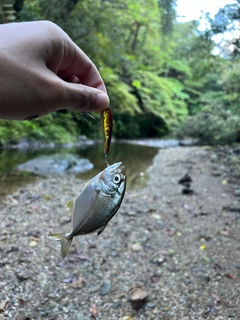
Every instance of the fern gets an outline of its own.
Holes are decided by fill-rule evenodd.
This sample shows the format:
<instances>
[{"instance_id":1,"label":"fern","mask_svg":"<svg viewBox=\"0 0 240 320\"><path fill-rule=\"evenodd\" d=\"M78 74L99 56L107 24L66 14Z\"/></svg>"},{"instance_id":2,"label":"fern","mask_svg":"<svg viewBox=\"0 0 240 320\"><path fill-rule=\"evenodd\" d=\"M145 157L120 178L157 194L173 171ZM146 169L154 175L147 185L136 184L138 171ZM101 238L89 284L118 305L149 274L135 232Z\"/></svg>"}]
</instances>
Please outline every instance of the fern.
<instances>
[{"instance_id":1,"label":"fern","mask_svg":"<svg viewBox=\"0 0 240 320\"><path fill-rule=\"evenodd\" d=\"M133 115L137 113L141 112L141 109L139 108L137 99L131 92L131 88L126 83L122 82L116 74L110 68L106 68L101 70L101 74L107 86L110 99L110 103L114 114L126 114Z\"/></svg>"},{"instance_id":2,"label":"fern","mask_svg":"<svg viewBox=\"0 0 240 320\"><path fill-rule=\"evenodd\" d=\"M181 121L186 117L188 113L186 104L185 100L189 96L183 92L184 87L180 82L175 79L171 79L160 77L153 72L145 71L139 71L135 73L134 78L132 82L133 87L135 87L136 92L140 99L143 110L147 113L153 114L157 117L161 118L165 122L167 126L173 125L179 121ZM135 85L137 82L137 86Z\"/></svg>"}]
</instances>

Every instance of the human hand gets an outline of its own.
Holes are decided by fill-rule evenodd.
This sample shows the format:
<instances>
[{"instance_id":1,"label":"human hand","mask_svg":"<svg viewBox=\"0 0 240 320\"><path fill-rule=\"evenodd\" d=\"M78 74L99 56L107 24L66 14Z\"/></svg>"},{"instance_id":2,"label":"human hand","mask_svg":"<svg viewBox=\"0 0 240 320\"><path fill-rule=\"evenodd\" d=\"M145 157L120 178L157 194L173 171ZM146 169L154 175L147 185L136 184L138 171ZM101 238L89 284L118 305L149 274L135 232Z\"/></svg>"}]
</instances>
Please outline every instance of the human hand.
<instances>
[{"instance_id":1,"label":"human hand","mask_svg":"<svg viewBox=\"0 0 240 320\"><path fill-rule=\"evenodd\" d=\"M35 22L25 22L0 25L0 118L20 120L42 116L54 111L62 109L68 109L78 111L101 111L108 107L109 100L104 83L97 69L93 63L86 55L69 37L62 29L52 22L46 21L37 21Z\"/></svg>"}]
</instances>

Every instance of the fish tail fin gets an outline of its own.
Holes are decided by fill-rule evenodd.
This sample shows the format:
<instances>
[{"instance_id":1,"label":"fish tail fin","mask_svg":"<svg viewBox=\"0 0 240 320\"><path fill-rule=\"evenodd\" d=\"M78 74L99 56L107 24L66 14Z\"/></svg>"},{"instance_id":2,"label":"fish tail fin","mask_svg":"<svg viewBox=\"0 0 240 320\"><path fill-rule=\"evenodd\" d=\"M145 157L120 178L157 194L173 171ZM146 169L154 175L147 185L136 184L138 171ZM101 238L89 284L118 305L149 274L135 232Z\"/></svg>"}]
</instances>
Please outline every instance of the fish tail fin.
<instances>
[{"instance_id":1,"label":"fish tail fin","mask_svg":"<svg viewBox=\"0 0 240 320\"><path fill-rule=\"evenodd\" d=\"M69 250L69 248L72 242L72 237L68 238L69 234L59 233L55 233L57 234L50 234L49 233L48 238L56 241L60 241L61 243L61 257L64 258L67 254Z\"/></svg>"}]
</instances>

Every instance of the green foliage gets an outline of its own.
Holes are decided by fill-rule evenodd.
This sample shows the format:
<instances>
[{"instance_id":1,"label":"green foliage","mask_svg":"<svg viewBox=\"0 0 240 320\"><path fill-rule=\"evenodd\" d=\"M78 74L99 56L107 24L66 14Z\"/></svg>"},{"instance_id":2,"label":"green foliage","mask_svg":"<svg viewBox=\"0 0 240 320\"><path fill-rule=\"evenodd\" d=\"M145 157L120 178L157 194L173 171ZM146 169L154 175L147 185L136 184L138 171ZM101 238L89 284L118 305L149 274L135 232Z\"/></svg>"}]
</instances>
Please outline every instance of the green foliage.
<instances>
[{"instance_id":1,"label":"green foliage","mask_svg":"<svg viewBox=\"0 0 240 320\"><path fill-rule=\"evenodd\" d=\"M114 118L114 133L116 137L116 138L120 138L129 139L137 138L141 137L141 131L140 126L136 118L130 115L119 115L115 117Z\"/></svg>"},{"instance_id":2,"label":"green foliage","mask_svg":"<svg viewBox=\"0 0 240 320\"><path fill-rule=\"evenodd\" d=\"M181 129L177 131L180 136L187 135L198 139L201 143L214 145L221 144L232 143L239 140L240 106L239 100L240 85L239 87L240 79L239 62L232 60L227 60L219 56L212 55L213 43L210 39L203 36L196 29L194 32L194 24L189 24L179 25L178 34L182 34L182 37L178 37L178 47L182 50L176 51L176 55L183 63L189 67L190 75L185 74L181 75L181 79L184 85L184 91L189 95L189 99L187 100L189 112L192 116L186 121Z\"/></svg>"},{"instance_id":3,"label":"green foliage","mask_svg":"<svg viewBox=\"0 0 240 320\"><path fill-rule=\"evenodd\" d=\"M183 91L183 86L178 80L160 77L152 72L146 71L139 71L135 73L132 83L133 87L137 82L137 88L135 85L135 90L136 94L139 99L140 104L143 110L148 114L152 114L159 118L166 123L166 127L171 128L171 125L175 124L179 121L182 121L188 113L186 104L183 100L187 98L187 96Z\"/></svg>"},{"instance_id":4,"label":"green foliage","mask_svg":"<svg viewBox=\"0 0 240 320\"><path fill-rule=\"evenodd\" d=\"M118 138L130 139L146 137L160 137L164 135L169 132L169 128L167 126L166 122L161 119L150 113L147 113L143 116L137 113L135 116L127 115L117 115L114 119L114 135Z\"/></svg>"},{"instance_id":5,"label":"green foliage","mask_svg":"<svg viewBox=\"0 0 240 320\"><path fill-rule=\"evenodd\" d=\"M44 142L48 142L53 141L57 143L65 143L72 142L76 141L77 137L76 122L69 118L69 114L67 115L54 113L56 114L50 114L37 120L29 121L10 121L0 120L0 144L15 144L21 140L21 138L27 138L31 140L40 140Z\"/></svg>"},{"instance_id":6,"label":"green foliage","mask_svg":"<svg viewBox=\"0 0 240 320\"><path fill-rule=\"evenodd\" d=\"M164 36L168 36L172 34L173 30L173 24L175 20L176 16L176 12L175 10L176 4L176 0L158 0L158 4L161 9L162 9L161 20L162 21L161 25L161 29L162 33Z\"/></svg>"},{"instance_id":7,"label":"green foliage","mask_svg":"<svg viewBox=\"0 0 240 320\"><path fill-rule=\"evenodd\" d=\"M39 0L24 0L24 5L17 15L18 20L21 21L31 21L43 19L43 17L41 9Z\"/></svg>"},{"instance_id":8,"label":"green foliage","mask_svg":"<svg viewBox=\"0 0 240 320\"><path fill-rule=\"evenodd\" d=\"M240 115L240 65L239 61L235 61L233 62L229 62L227 63L225 71L221 80L221 84L222 84L225 95L224 96L224 102L227 108L228 108L234 113Z\"/></svg>"},{"instance_id":9,"label":"green foliage","mask_svg":"<svg viewBox=\"0 0 240 320\"><path fill-rule=\"evenodd\" d=\"M184 84L184 91L189 95L187 101L189 113L193 115L200 111L212 99L217 102L222 103L224 94L221 82L221 77L226 61L221 57L213 55L212 51L214 47L214 43L210 40L205 38L198 30L196 21L183 24L177 24L177 29L174 35L176 49L173 57L182 63L182 69L169 69L169 76L176 77Z\"/></svg>"},{"instance_id":10,"label":"green foliage","mask_svg":"<svg viewBox=\"0 0 240 320\"><path fill-rule=\"evenodd\" d=\"M101 70L101 74L107 86L109 95L111 98L111 106L114 113L115 114L124 114L133 115L137 112L141 112L140 107L139 109L137 98L131 93L131 89L127 84L120 80L119 76L113 72L114 71L109 68L105 68Z\"/></svg>"},{"instance_id":11,"label":"green foliage","mask_svg":"<svg viewBox=\"0 0 240 320\"><path fill-rule=\"evenodd\" d=\"M202 144L215 145L223 145L235 142L240 140L240 116L234 115L231 111L226 109L224 106L212 104L212 105L203 108L203 110L196 115L188 118L180 130L178 131L177 135L181 137L187 136L195 138Z\"/></svg>"}]
</instances>

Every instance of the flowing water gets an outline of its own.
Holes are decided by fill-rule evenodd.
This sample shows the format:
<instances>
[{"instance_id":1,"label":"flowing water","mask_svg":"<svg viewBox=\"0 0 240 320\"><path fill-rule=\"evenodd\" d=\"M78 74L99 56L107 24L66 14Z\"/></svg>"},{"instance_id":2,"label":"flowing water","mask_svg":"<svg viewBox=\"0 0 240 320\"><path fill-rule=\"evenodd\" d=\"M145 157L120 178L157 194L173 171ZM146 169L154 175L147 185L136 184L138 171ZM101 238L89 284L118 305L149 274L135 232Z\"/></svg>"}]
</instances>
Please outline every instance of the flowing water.
<instances>
[{"instance_id":1,"label":"flowing water","mask_svg":"<svg viewBox=\"0 0 240 320\"><path fill-rule=\"evenodd\" d=\"M50 155L56 153L72 153L88 159L93 163L94 167L93 169L85 173L76 175L76 179L80 178L88 180L104 169L106 165L104 161L103 148L102 143L95 143L91 145L84 145L80 147L76 147L69 149L58 149L38 150L32 151L28 149L24 150L14 149L8 149L0 150L0 201L7 195L11 193L18 188L23 187L29 182L33 182L36 178L33 174L16 171L16 166L29 160L44 155ZM122 161L126 167L128 178L128 189L135 189L143 187L146 183L148 177L146 172L148 167L151 165L154 157L158 153L158 148L134 144L130 144L126 142L116 142L111 144L111 147L107 161L111 163Z\"/></svg>"}]
</instances>

